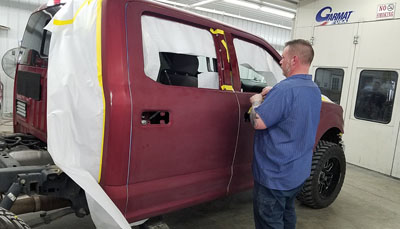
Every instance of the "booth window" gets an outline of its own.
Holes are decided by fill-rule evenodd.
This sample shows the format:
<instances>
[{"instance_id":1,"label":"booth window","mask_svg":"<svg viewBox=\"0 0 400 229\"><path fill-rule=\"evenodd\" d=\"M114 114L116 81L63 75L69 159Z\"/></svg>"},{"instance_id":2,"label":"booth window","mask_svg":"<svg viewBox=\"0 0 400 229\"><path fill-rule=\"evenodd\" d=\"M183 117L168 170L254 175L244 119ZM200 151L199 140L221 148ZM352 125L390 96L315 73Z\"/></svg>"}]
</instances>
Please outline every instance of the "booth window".
<instances>
[{"instance_id":1,"label":"booth window","mask_svg":"<svg viewBox=\"0 0 400 229\"><path fill-rule=\"evenodd\" d=\"M208 30L184 24L151 16L145 15L141 17L143 44L144 66L144 73L151 79L161 84L174 86L193 87L215 89L219 89L219 80L217 66L217 61L215 47L212 35Z\"/></svg>"},{"instance_id":2,"label":"booth window","mask_svg":"<svg viewBox=\"0 0 400 229\"><path fill-rule=\"evenodd\" d=\"M343 69L333 68L319 68L316 70L315 77L315 82L318 86L320 89L322 94L326 96L332 101L338 104L340 104L341 95L344 75L344 71Z\"/></svg>"},{"instance_id":3,"label":"booth window","mask_svg":"<svg viewBox=\"0 0 400 229\"><path fill-rule=\"evenodd\" d=\"M239 71L241 82L241 88L243 92L261 92L264 87L269 86L273 86L285 78L279 65L267 51L259 46L236 38L233 40L235 49L239 67Z\"/></svg>"},{"instance_id":4,"label":"booth window","mask_svg":"<svg viewBox=\"0 0 400 229\"><path fill-rule=\"evenodd\" d=\"M393 71L365 70L361 72L358 88L354 115L357 119L361 119L376 122L384 123L388 124L391 120L398 77L397 72Z\"/></svg>"}]
</instances>

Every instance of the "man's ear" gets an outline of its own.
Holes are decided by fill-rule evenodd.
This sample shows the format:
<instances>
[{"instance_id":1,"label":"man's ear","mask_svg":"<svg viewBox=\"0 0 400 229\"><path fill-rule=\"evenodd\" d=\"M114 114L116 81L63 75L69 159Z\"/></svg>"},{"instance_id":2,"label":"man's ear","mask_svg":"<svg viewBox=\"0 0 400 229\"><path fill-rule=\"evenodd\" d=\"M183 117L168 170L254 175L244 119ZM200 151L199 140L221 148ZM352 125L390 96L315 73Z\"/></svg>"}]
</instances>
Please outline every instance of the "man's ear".
<instances>
[{"instance_id":1,"label":"man's ear","mask_svg":"<svg viewBox=\"0 0 400 229\"><path fill-rule=\"evenodd\" d=\"M298 56L294 55L292 58L293 63L297 65L299 62L300 61Z\"/></svg>"}]
</instances>

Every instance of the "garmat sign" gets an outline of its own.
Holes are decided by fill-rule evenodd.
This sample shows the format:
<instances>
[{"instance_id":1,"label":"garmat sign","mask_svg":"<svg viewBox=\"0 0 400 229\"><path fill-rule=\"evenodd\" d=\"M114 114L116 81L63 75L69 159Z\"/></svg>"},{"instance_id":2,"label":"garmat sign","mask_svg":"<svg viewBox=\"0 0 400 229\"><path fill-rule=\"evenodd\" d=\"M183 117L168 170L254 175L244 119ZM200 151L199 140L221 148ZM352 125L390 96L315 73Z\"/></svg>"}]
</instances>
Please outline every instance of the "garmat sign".
<instances>
[{"instance_id":1,"label":"garmat sign","mask_svg":"<svg viewBox=\"0 0 400 229\"><path fill-rule=\"evenodd\" d=\"M319 22L323 22L319 25L324 25L337 24L347 23L351 15L354 11L350 11L336 12L332 13L332 7L328 6L327 6L318 11L318 12L316 15L316 21Z\"/></svg>"}]
</instances>

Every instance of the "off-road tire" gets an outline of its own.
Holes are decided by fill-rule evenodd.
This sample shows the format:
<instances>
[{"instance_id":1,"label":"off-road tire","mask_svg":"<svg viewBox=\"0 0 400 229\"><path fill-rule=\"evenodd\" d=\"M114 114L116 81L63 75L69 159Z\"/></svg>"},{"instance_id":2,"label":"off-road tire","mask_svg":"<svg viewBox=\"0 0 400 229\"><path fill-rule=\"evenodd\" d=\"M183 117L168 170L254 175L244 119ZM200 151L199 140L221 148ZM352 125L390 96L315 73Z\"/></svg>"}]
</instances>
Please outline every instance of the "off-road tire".
<instances>
[{"instance_id":1,"label":"off-road tire","mask_svg":"<svg viewBox=\"0 0 400 229\"><path fill-rule=\"evenodd\" d=\"M3 229L30 229L30 227L13 213L5 209L0 207L0 228Z\"/></svg>"},{"instance_id":2,"label":"off-road tire","mask_svg":"<svg viewBox=\"0 0 400 229\"><path fill-rule=\"evenodd\" d=\"M140 224L139 229L170 229L168 225L163 221L163 216L156 216L151 218L141 225Z\"/></svg>"},{"instance_id":3,"label":"off-road tire","mask_svg":"<svg viewBox=\"0 0 400 229\"><path fill-rule=\"evenodd\" d=\"M310 177L306 180L302 189L297 196L297 198L300 202L309 207L318 209L327 207L336 199L342 187L345 176L346 168L346 162L343 149L337 144L330 142L321 140L318 144L312 158L312 165Z\"/></svg>"}]
</instances>

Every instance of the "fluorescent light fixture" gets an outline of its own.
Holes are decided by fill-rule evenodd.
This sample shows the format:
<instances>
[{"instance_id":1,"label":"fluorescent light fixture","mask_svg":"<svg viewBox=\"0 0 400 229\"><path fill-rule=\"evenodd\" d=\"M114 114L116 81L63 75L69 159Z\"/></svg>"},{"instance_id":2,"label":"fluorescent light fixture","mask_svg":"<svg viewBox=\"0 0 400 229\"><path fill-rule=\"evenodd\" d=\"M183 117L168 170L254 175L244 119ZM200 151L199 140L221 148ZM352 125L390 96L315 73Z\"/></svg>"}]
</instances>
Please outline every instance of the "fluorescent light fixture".
<instances>
[{"instance_id":1,"label":"fluorescent light fixture","mask_svg":"<svg viewBox=\"0 0 400 229\"><path fill-rule=\"evenodd\" d=\"M215 10L216 9L211 9L200 7L196 7L193 9L200 11L211 13L222 15L226 15L228 14L223 11Z\"/></svg>"},{"instance_id":2,"label":"fluorescent light fixture","mask_svg":"<svg viewBox=\"0 0 400 229\"><path fill-rule=\"evenodd\" d=\"M273 8L281 9L281 10L295 13L297 12L296 9L294 9L282 6L279 5L266 2L263 2L264 5L267 5L272 7Z\"/></svg>"},{"instance_id":3,"label":"fluorescent light fixture","mask_svg":"<svg viewBox=\"0 0 400 229\"><path fill-rule=\"evenodd\" d=\"M188 7L189 5L176 2L167 0L155 0L155 1L164 3L177 6L184 7Z\"/></svg>"},{"instance_id":4,"label":"fluorescent light fixture","mask_svg":"<svg viewBox=\"0 0 400 229\"><path fill-rule=\"evenodd\" d=\"M217 1L218 0L206 0L196 3L193 4L189 6L191 8L196 7L207 4Z\"/></svg>"},{"instance_id":5,"label":"fluorescent light fixture","mask_svg":"<svg viewBox=\"0 0 400 229\"><path fill-rule=\"evenodd\" d=\"M226 2L233 4L242 6L255 9L260 9L260 5L255 4L253 3L237 0L223 0Z\"/></svg>"},{"instance_id":6,"label":"fluorescent light fixture","mask_svg":"<svg viewBox=\"0 0 400 229\"><path fill-rule=\"evenodd\" d=\"M261 10L269 13L274 14L285 17L290 18L294 18L295 14L290 12L287 12L282 10L276 9L269 7L264 6L260 8L262 9Z\"/></svg>"},{"instance_id":7,"label":"fluorescent light fixture","mask_svg":"<svg viewBox=\"0 0 400 229\"><path fill-rule=\"evenodd\" d=\"M292 28L278 24L272 23L267 22L251 18L245 17L239 15L227 13L226 12L213 9L206 8L200 7L196 7L192 8L192 6L186 4L178 3L173 1L167 0L153 0L153 1L166 3L166 4L179 6L185 8L189 8L205 12L212 13L220 15L227 16L240 19L254 22L267 25L276 27L288 30L292 30ZM256 9L262 9L261 7L256 4L254 4L246 2L233 0L225 0L223 1L230 2L234 2L232 1L238 2L242 2L238 4L246 3L257 6L258 8ZM282 12L284 13L291 14L291 13L283 11ZM290 18L291 18L295 17L294 16L293 14ZM277 10L280 11L282 10Z\"/></svg>"}]
</instances>

